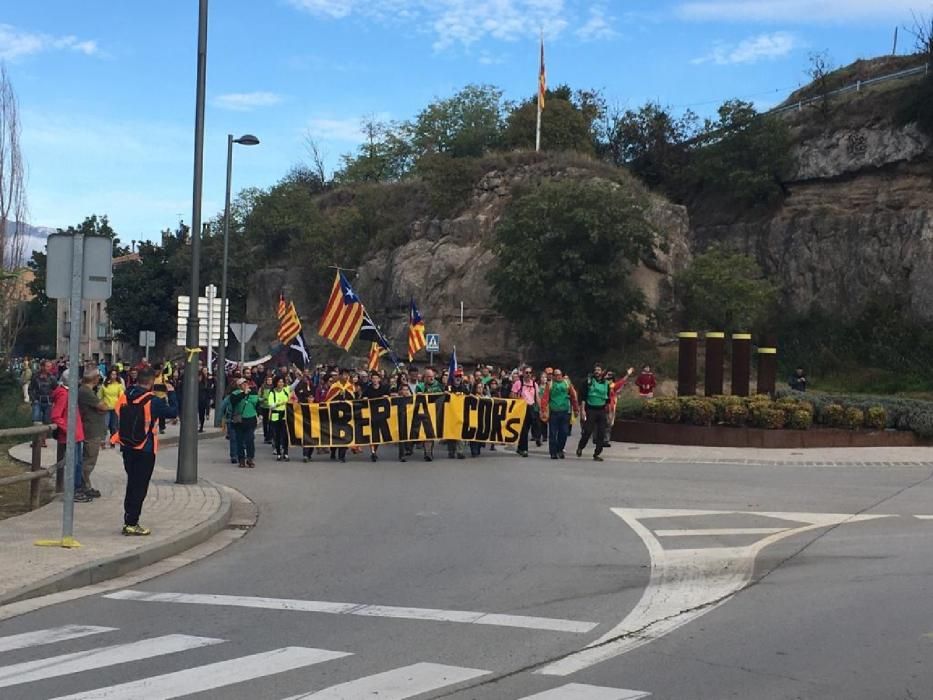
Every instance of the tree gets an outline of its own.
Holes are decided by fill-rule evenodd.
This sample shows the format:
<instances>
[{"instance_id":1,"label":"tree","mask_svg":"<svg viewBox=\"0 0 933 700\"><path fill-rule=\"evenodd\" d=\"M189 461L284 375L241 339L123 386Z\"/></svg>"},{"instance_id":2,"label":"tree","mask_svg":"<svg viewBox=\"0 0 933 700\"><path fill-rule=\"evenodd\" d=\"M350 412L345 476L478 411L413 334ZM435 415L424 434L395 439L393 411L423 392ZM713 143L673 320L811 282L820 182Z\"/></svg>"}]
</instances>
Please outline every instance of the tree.
<instances>
[{"instance_id":1,"label":"tree","mask_svg":"<svg viewBox=\"0 0 933 700\"><path fill-rule=\"evenodd\" d=\"M696 140L702 144L693 150L688 176L697 194L717 194L740 204L754 206L771 204L783 194L782 179L792 167L791 140L787 124L778 117L759 114L751 103L731 99L718 109L719 120L708 124L703 135Z\"/></svg>"},{"instance_id":2,"label":"tree","mask_svg":"<svg viewBox=\"0 0 933 700\"><path fill-rule=\"evenodd\" d=\"M23 263L25 235L24 229L28 213L25 179L25 168L20 145L21 126L18 109L18 101L5 66L0 62L0 354L9 358L17 336L25 320L19 309L23 287L18 271Z\"/></svg>"},{"instance_id":3,"label":"tree","mask_svg":"<svg viewBox=\"0 0 933 700\"><path fill-rule=\"evenodd\" d=\"M130 261L115 267L113 274L112 295L107 301L107 312L113 326L115 338L136 344L140 330L153 330L159 339L174 337L176 332L176 298L177 280L171 270L173 246L165 247L149 241L143 241L138 244L139 262Z\"/></svg>"},{"instance_id":4,"label":"tree","mask_svg":"<svg viewBox=\"0 0 933 700\"><path fill-rule=\"evenodd\" d=\"M828 52L824 50L819 52L810 52L809 57L809 66L807 73L810 78L820 100L820 113L824 120L829 117L830 107L829 95L832 90L829 77L834 70Z\"/></svg>"},{"instance_id":5,"label":"tree","mask_svg":"<svg viewBox=\"0 0 933 700\"><path fill-rule=\"evenodd\" d=\"M690 110L678 119L670 111L655 103L647 103L637 111L629 110L612 121L608 138L608 150L610 159L617 165L625 165L651 188L662 187L669 193L675 190L689 161L689 147L685 143L696 135L698 127L698 117Z\"/></svg>"},{"instance_id":6,"label":"tree","mask_svg":"<svg viewBox=\"0 0 933 700\"><path fill-rule=\"evenodd\" d=\"M340 157L344 166L334 174L334 180L339 183L374 182L398 181L410 170L413 156L407 125L395 122L381 122L372 117L363 122L362 129L365 141L359 147L356 154L345 154Z\"/></svg>"},{"instance_id":7,"label":"tree","mask_svg":"<svg viewBox=\"0 0 933 700\"><path fill-rule=\"evenodd\" d=\"M773 311L777 300L778 290L764 276L757 262L750 256L717 248L713 248L695 258L687 269L675 278L675 286L683 311L683 322L690 327L730 332L737 331L749 331L759 329Z\"/></svg>"},{"instance_id":8,"label":"tree","mask_svg":"<svg viewBox=\"0 0 933 700\"><path fill-rule=\"evenodd\" d=\"M452 97L433 102L419 114L410 129L415 153L421 156L428 154L447 154L454 158L479 157L500 145L503 127L503 114L502 91L490 85L471 85L466 86Z\"/></svg>"},{"instance_id":9,"label":"tree","mask_svg":"<svg viewBox=\"0 0 933 700\"><path fill-rule=\"evenodd\" d=\"M516 198L496 228L493 248L497 261L489 276L496 308L514 324L521 338L548 352L555 359L579 367L611 346L637 339L643 331L637 317L645 308L644 298L628 279L638 261L652 252L655 233L644 217L644 203L622 186L602 180L579 181L569 180L546 181Z\"/></svg>"},{"instance_id":10,"label":"tree","mask_svg":"<svg viewBox=\"0 0 933 700\"><path fill-rule=\"evenodd\" d=\"M546 93L546 106L542 119L542 151L568 150L592 154L596 151L596 124L604 110L599 93L579 91L575 96L568 86L563 85ZM533 150L535 146L537 115L537 95L512 109L507 118L503 140L506 147Z\"/></svg>"},{"instance_id":11,"label":"tree","mask_svg":"<svg viewBox=\"0 0 933 700\"><path fill-rule=\"evenodd\" d=\"M17 344L23 354L36 355L47 355L54 352L57 328L56 305L46 295L47 254L37 250L32 252L31 257L27 264L28 269L33 272L33 278L27 286L33 298L25 305L23 328L18 337Z\"/></svg>"}]
</instances>

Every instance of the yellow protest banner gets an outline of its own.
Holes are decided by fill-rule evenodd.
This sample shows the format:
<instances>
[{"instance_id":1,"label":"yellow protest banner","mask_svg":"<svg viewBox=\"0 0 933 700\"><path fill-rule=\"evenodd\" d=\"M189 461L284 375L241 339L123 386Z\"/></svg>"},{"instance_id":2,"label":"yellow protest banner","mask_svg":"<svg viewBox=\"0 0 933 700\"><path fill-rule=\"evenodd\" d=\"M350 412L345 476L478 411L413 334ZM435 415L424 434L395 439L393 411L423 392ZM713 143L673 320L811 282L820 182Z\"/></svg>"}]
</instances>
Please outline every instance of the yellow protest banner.
<instances>
[{"instance_id":1,"label":"yellow protest banner","mask_svg":"<svg viewBox=\"0 0 933 700\"><path fill-rule=\"evenodd\" d=\"M432 440L461 440L509 444L516 443L528 408L524 400L488 398L461 394L439 393L311 404L289 404L285 410L291 445L305 447L349 447Z\"/></svg>"}]
</instances>

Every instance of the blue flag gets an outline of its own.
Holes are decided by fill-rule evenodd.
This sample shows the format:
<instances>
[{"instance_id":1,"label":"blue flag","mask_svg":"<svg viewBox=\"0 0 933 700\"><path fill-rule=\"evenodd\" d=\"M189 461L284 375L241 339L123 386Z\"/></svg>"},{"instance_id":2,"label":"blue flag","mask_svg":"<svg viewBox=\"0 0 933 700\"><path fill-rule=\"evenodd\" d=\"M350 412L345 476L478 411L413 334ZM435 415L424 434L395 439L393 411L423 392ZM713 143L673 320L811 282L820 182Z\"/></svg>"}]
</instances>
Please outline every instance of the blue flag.
<instances>
[{"instance_id":1,"label":"blue flag","mask_svg":"<svg viewBox=\"0 0 933 700\"><path fill-rule=\"evenodd\" d=\"M454 345L448 369L448 385L453 385L454 376L458 368L458 365L456 352L456 348Z\"/></svg>"}]
</instances>

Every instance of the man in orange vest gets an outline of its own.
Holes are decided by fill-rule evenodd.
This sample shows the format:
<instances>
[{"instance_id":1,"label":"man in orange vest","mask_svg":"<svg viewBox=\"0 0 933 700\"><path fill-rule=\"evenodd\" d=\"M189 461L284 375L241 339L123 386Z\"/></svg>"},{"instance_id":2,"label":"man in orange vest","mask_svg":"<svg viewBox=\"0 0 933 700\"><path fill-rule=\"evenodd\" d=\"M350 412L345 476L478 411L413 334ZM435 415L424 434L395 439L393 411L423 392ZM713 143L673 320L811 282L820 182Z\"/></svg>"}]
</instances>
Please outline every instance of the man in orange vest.
<instances>
[{"instance_id":1,"label":"man in orange vest","mask_svg":"<svg viewBox=\"0 0 933 700\"><path fill-rule=\"evenodd\" d=\"M119 417L119 430L111 439L112 443L121 445L124 468L127 474L127 482L124 503L124 525L121 533L128 536L145 536L151 534L150 530L139 525L139 519L153 470L158 447L158 419L175 419L179 413L174 388L171 384L165 383L166 399L154 395L152 390L157 375L150 367L139 371L137 384L131 387L119 398L115 408Z\"/></svg>"}]
</instances>

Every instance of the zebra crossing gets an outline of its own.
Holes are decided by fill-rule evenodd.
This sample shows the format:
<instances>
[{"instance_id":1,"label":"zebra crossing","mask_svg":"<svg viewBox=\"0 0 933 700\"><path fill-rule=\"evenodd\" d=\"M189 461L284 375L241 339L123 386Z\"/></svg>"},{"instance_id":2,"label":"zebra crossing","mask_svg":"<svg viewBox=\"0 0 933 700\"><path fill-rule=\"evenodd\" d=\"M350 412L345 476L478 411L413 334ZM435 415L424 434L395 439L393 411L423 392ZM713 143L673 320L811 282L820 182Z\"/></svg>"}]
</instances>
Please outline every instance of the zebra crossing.
<instances>
[{"instance_id":1,"label":"zebra crossing","mask_svg":"<svg viewBox=\"0 0 933 700\"><path fill-rule=\"evenodd\" d=\"M164 700L202 693L218 693L214 697L225 697L223 689L245 682L267 679L286 672L326 664L330 666L354 656L352 652L293 646L288 646L191 667L63 695L30 694L29 684L56 678L80 678L82 673L160 657L186 658L188 652L209 647L221 647L228 640L184 634L167 634L116 644L105 641L108 634L120 632L118 628L86 625L66 625L0 637L0 689L18 689L18 697L57 700ZM424 662L420 662L379 672L323 688L310 688L305 692L278 700L362 700L367 697L385 700L404 700L439 691L452 692L460 685L494 675L491 670ZM650 696L649 692L574 683L567 684L515 700L636 700ZM3 655L24 650L46 652L51 654L24 661L5 663ZM64 651L61 646L83 641L103 641L102 645L79 651ZM275 696L265 693L261 697L275 700Z\"/></svg>"}]
</instances>

